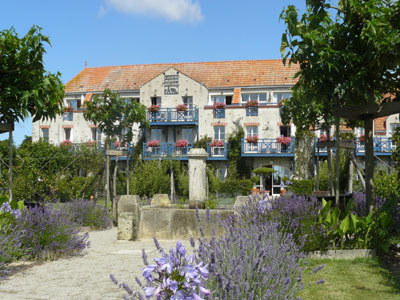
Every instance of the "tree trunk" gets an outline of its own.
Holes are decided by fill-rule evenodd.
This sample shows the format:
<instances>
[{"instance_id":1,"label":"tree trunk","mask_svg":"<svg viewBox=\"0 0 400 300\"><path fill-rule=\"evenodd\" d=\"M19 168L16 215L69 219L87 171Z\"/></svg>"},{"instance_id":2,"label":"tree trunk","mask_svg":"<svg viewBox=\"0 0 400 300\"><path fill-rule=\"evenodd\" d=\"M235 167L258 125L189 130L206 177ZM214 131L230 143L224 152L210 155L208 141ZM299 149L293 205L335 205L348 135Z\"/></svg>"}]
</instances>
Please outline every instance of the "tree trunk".
<instances>
[{"instance_id":1,"label":"tree trunk","mask_svg":"<svg viewBox=\"0 0 400 300\"><path fill-rule=\"evenodd\" d=\"M374 163L373 140L373 118L369 118L364 120L365 134L365 170L366 192L366 205L368 212L372 211L376 205L375 200L373 196L373 185Z\"/></svg>"},{"instance_id":2,"label":"tree trunk","mask_svg":"<svg viewBox=\"0 0 400 300\"><path fill-rule=\"evenodd\" d=\"M117 197L116 182L117 178L118 164L119 156L116 156L114 171L113 178L113 220L115 225L117 226L117 217L118 219L117 212Z\"/></svg>"},{"instance_id":3,"label":"tree trunk","mask_svg":"<svg viewBox=\"0 0 400 300\"><path fill-rule=\"evenodd\" d=\"M10 203L13 199L12 190L13 184L12 186L13 176L13 152L12 143L13 139L12 135L12 131L9 131L9 201Z\"/></svg>"},{"instance_id":4,"label":"tree trunk","mask_svg":"<svg viewBox=\"0 0 400 300\"><path fill-rule=\"evenodd\" d=\"M366 190L366 186L364 178L364 176L359 168L359 167L356 162L356 160L354 154L355 153L351 153L350 157L351 161L356 169L356 171L360 180L364 193Z\"/></svg>"},{"instance_id":5,"label":"tree trunk","mask_svg":"<svg viewBox=\"0 0 400 300\"><path fill-rule=\"evenodd\" d=\"M314 135L309 134L309 132L300 132L297 136L295 142L295 164L294 177L299 180L303 180L307 179L314 178L314 159L313 161L314 155Z\"/></svg>"}]
</instances>

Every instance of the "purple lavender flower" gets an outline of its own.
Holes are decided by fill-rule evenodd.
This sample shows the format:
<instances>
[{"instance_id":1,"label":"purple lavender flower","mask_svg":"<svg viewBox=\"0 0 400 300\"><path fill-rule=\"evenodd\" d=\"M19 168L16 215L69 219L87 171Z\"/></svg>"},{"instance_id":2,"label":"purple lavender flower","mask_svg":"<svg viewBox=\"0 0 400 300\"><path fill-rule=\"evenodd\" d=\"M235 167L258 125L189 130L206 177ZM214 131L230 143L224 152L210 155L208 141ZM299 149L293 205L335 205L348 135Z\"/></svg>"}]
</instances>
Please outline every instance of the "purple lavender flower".
<instances>
[{"instance_id":1,"label":"purple lavender flower","mask_svg":"<svg viewBox=\"0 0 400 300\"><path fill-rule=\"evenodd\" d=\"M10 202L4 202L1 206L0 211L4 213L7 213L11 211L11 207L9 203Z\"/></svg>"}]
</instances>

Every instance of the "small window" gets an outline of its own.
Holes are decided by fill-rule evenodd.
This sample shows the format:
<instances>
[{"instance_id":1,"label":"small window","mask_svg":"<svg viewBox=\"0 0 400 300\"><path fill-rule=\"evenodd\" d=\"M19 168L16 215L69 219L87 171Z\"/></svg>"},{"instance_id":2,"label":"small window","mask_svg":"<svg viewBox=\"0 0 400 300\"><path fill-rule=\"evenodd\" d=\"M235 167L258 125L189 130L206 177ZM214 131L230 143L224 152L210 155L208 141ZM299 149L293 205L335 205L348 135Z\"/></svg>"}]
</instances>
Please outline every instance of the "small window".
<instances>
[{"instance_id":1,"label":"small window","mask_svg":"<svg viewBox=\"0 0 400 300\"><path fill-rule=\"evenodd\" d=\"M247 126L246 128L246 132L247 136L245 137L254 136L258 136L258 126Z\"/></svg>"},{"instance_id":2,"label":"small window","mask_svg":"<svg viewBox=\"0 0 400 300\"><path fill-rule=\"evenodd\" d=\"M160 141L161 141L161 129L157 128L155 129L151 129L151 139L154 140L154 139Z\"/></svg>"},{"instance_id":3,"label":"small window","mask_svg":"<svg viewBox=\"0 0 400 300\"><path fill-rule=\"evenodd\" d=\"M97 128L91 128L91 141L97 141Z\"/></svg>"},{"instance_id":4,"label":"small window","mask_svg":"<svg viewBox=\"0 0 400 300\"><path fill-rule=\"evenodd\" d=\"M215 126L214 129L214 139L217 140L223 140L224 142L225 138L225 127L223 126Z\"/></svg>"},{"instance_id":5,"label":"small window","mask_svg":"<svg viewBox=\"0 0 400 300\"><path fill-rule=\"evenodd\" d=\"M42 128L42 136L43 140L48 142L49 140L49 128Z\"/></svg>"},{"instance_id":6,"label":"small window","mask_svg":"<svg viewBox=\"0 0 400 300\"><path fill-rule=\"evenodd\" d=\"M242 103L245 103L250 100L256 100L261 103L265 103L267 100L267 94L265 93L243 93L241 94L242 98Z\"/></svg>"},{"instance_id":7,"label":"small window","mask_svg":"<svg viewBox=\"0 0 400 300\"><path fill-rule=\"evenodd\" d=\"M182 138L186 140L191 144L193 144L193 129L191 128L183 128L182 131Z\"/></svg>"},{"instance_id":8,"label":"small window","mask_svg":"<svg viewBox=\"0 0 400 300\"><path fill-rule=\"evenodd\" d=\"M225 96L221 95L217 96L211 96L212 103L226 103L225 100Z\"/></svg>"},{"instance_id":9,"label":"small window","mask_svg":"<svg viewBox=\"0 0 400 300\"><path fill-rule=\"evenodd\" d=\"M391 123L390 126L390 133L392 136L395 132L397 128L400 128L400 123Z\"/></svg>"},{"instance_id":10,"label":"small window","mask_svg":"<svg viewBox=\"0 0 400 300\"><path fill-rule=\"evenodd\" d=\"M183 104L184 104L190 109L194 108L193 107L193 97L191 96L184 96L183 98L182 96Z\"/></svg>"},{"instance_id":11,"label":"small window","mask_svg":"<svg viewBox=\"0 0 400 300\"><path fill-rule=\"evenodd\" d=\"M291 135L291 127L289 126L280 126L280 136L285 137L290 137Z\"/></svg>"},{"instance_id":12,"label":"small window","mask_svg":"<svg viewBox=\"0 0 400 300\"><path fill-rule=\"evenodd\" d=\"M71 140L71 128L64 128L64 140Z\"/></svg>"},{"instance_id":13,"label":"small window","mask_svg":"<svg viewBox=\"0 0 400 300\"><path fill-rule=\"evenodd\" d=\"M151 103L152 105L156 105L161 106L161 97L151 97Z\"/></svg>"},{"instance_id":14,"label":"small window","mask_svg":"<svg viewBox=\"0 0 400 300\"><path fill-rule=\"evenodd\" d=\"M225 96L226 105L232 105L232 100L233 96Z\"/></svg>"},{"instance_id":15,"label":"small window","mask_svg":"<svg viewBox=\"0 0 400 300\"><path fill-rule=\"evenodd\" d=\"M291 92L274 92L273 94L273 98L275 103L280 103L282 100L291 98Z\"/></svg>"}]
</instances>

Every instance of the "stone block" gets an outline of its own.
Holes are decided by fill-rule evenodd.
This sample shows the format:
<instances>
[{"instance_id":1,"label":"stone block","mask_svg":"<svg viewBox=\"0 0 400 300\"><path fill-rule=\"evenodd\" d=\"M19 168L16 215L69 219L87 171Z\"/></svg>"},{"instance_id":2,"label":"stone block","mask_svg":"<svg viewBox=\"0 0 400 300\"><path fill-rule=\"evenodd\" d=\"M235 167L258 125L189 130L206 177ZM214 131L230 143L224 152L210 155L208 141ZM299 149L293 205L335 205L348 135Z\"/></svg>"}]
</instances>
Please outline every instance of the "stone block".
<instances>
[{"instance_id":1,"label":"stone block","mask_svg":"<svg viewBox=\"0 0 400 300\"><path fill-rule=\"evenodd\" d=\"M236 200L234 204L234 207L235 209L242 206L245 206L248 201L249 201L249 197L247 196L238 196L237 195Z\"/></svg>"},{"instance_id":2,"label":"stone block","mask_svg":"<svg viewBox=\"0 0 400 300\"><path fill-rule=\"evenodd\" d=\"M151 202L151 206L164 207L170 207L171 203L167 194L154 194Z\"/></svg>"},{"instance_id":3,"label":"stone block","mask_svg":"<svg viewBox=\"0 0 400 300\"><path fill-rule=\"evenodd\" d=\"M123 195L120 199L118 205L118 227L117 240L136 240L138 236L139 225L140 221L140 208L141 204L140 197L136 195Z\"/></svg>"},{"instance_id":4,"label":"stone block","mask_svg":"<svg viewBox=\"0 0 400 300\"><path fill-rule=\"evenodd\" d=\"M196 210L192 209L165 208L151 207L143 207L141 210L141 216L139 232L139 239L146 239L154 237L161 239L188 239L192 237L196 238L200 237L200 224L206 237L211 237L213 227L217 236L222 234L225 229L218 224L218 214L222 221L233 214L233 210L221 210L217 209L209 211L209 216L207 216L207 210L199 209L200 223L198 221L196 217Z\"/></svg>"}]
</instances>

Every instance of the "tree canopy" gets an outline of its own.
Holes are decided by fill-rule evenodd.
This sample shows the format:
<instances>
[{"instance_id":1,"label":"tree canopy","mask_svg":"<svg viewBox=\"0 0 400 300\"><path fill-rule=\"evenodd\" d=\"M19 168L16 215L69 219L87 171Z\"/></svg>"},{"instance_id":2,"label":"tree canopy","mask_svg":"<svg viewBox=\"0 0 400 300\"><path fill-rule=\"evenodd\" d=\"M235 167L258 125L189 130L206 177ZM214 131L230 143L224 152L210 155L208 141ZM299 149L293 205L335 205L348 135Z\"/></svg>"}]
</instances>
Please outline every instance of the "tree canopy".
<instances>
[{"instance_id":1,"label":"tree canopy","mask_svg":"<svg viewBox=\"0 0 400 300\"><path fill-rule=\"evenodd\" d=\"M96 95L92 100L86 103L86 109L84 112L85 119L91 121L96 125L109 137L119 137L122 142L122 140L129 143L132 141L133 136L131 130L126 130L127 128L131 128L134 123L146 124L146 113L145 106L134 100L126 99L121 98L118 93L113 93L107 88L101 96Z\"/></svg>"},{"instance_id":2,"label":"tree canopy","mask_svg":"<svg viewBox=\"0 0 400 300\"><path fill-rule=\"evenodd\" d=\"M301 17L293 5L288 6L281 15L287 26L286 30L282 37L281 50L284 62L299 64L300 70L296 75L299 79L293 88L293 94L291 99L285 102L283 109L283 118L286 123L291 119L298 128L305 129L314 126L333 123L335 107L376 102L382 99L384 95L392 94L399 100L400 91L400 2L388 0L339 0L337 7L333 6L329 0L306 0L307 11Z\"/></svg>"},{"instance_id":3,"label":"tree canopy","mask_svg":"<svg viewBox=\"0 0 400 300\"><path fill-rule=\"evenodd\" d=\"M49 37L42 35L40 26L33 26L24 37L19 38L14 28L0 31L0 123L9 123L22 120L31 115L34 121L41 119L54 119L56 115L62 113L62 105L64 94L64 88L60 78L60 73L55 74L47 72L44 66L43 57L44 53L46 53L45 44L50 45Z\"/></svg>"}]
</instances>

